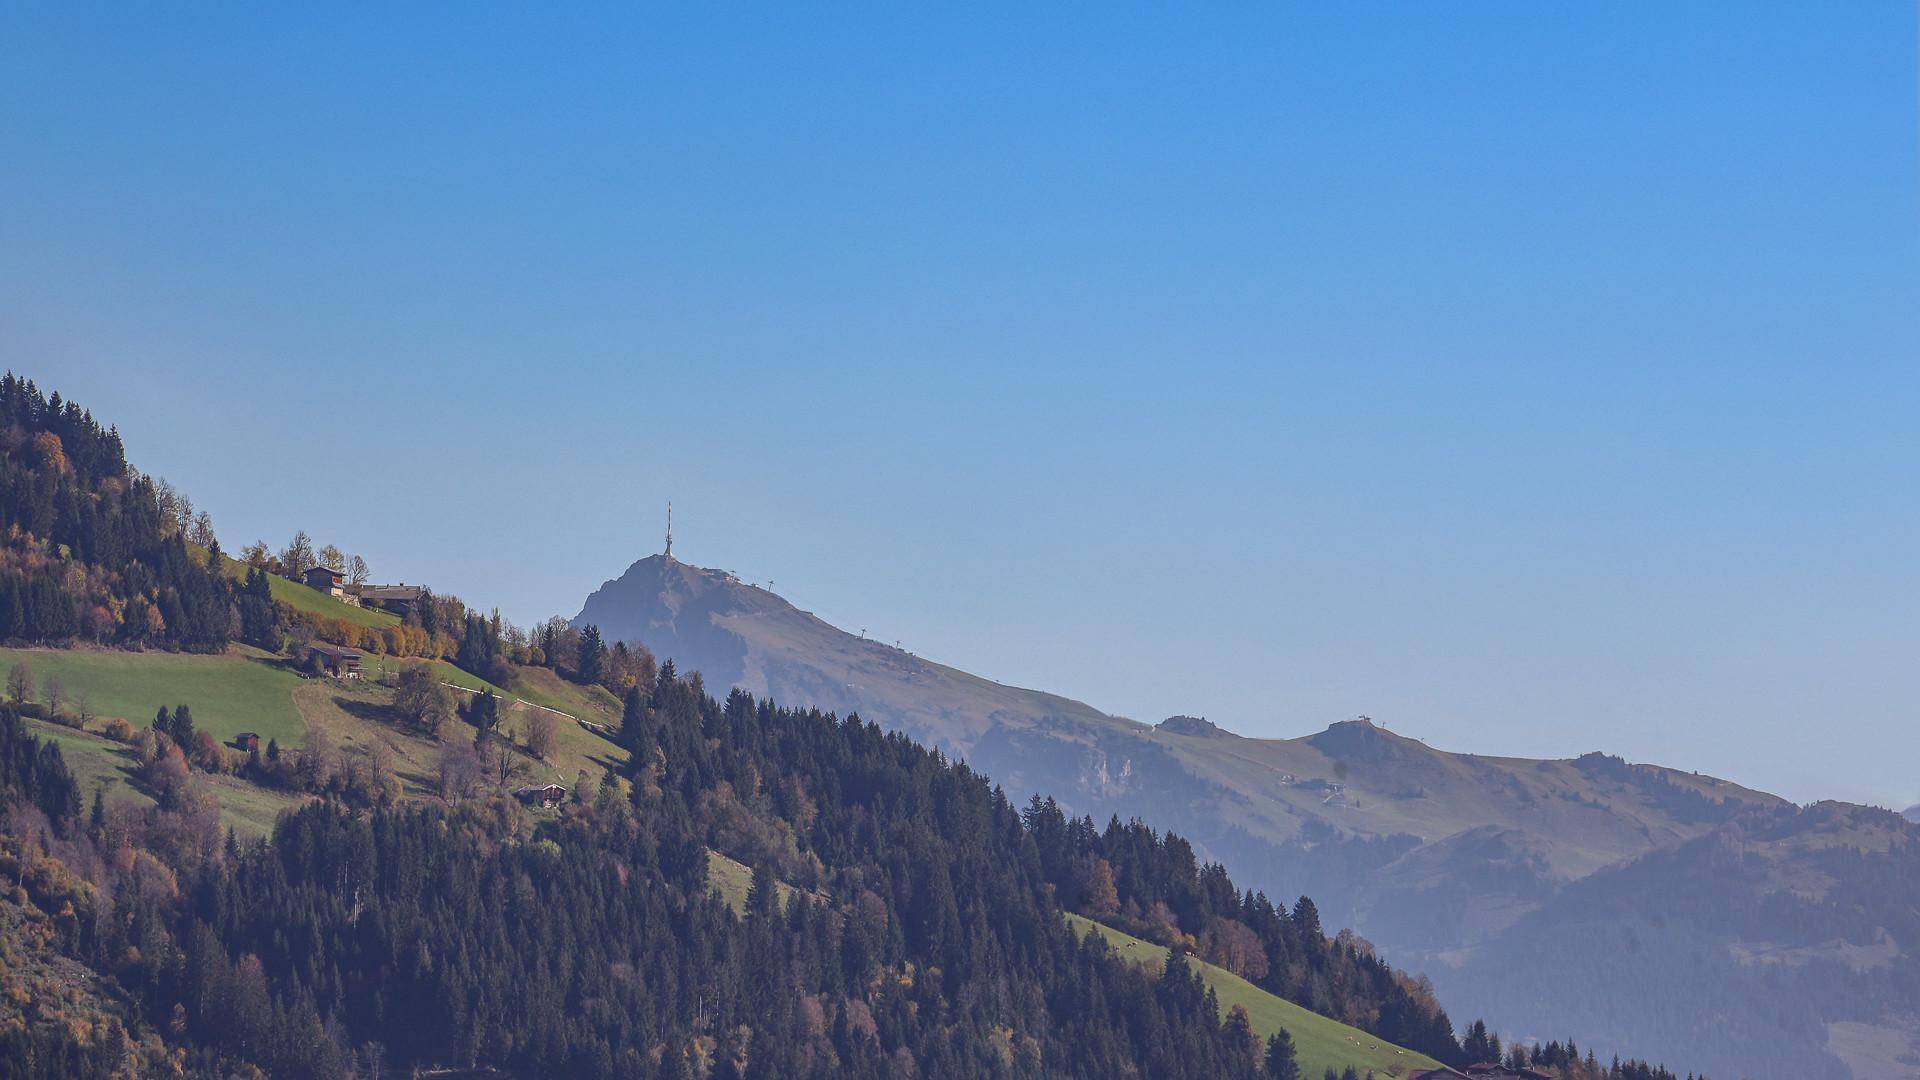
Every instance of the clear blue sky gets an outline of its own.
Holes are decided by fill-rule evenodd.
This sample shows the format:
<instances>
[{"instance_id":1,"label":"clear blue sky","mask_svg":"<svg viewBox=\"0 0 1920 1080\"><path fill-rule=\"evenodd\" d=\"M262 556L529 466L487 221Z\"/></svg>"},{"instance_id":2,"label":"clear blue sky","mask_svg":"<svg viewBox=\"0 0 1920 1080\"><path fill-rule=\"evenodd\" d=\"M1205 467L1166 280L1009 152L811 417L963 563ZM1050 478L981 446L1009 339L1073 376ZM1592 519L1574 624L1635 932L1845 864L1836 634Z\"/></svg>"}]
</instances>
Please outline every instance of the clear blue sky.
<instances>
[{"instance_id":1,"label":"clear blue sky","mask_svg":"<svg viewBox=\"0 0 1920 1080\"><path fill-rule=\"evenodd\" d=\"M157 6L8 5L0 25L0 360L118 421L137 464L172 479L212 512L229 547L304 529L369 558L379 577L426 581L523 621L576 611L585 593L659 545L662 503L675 501L678 555L764 582L829 619L1002 680L1058 690L1142 720L1191 711L1248 734L1298 735L1360 712L1445 748L1560 757L1599 747L1809 798L1920 799L1920 212L1913 5L1348 5L1228 12L873 7L794 11L703 5L558 14Z\"/></svg>"}]
</instances>

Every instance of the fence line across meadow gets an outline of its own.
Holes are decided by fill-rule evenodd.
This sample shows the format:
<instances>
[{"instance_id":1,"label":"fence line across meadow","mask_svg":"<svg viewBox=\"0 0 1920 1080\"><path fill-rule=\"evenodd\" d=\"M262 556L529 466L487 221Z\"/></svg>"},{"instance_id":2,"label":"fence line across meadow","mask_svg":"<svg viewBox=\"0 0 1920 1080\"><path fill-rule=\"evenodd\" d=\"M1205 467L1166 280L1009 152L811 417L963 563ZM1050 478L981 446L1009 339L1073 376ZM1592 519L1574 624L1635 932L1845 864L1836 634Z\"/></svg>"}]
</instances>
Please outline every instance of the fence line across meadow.
<instances>
[{"instance_id":1,"label":"fence line across meadow","mask_svg":"<svg viewBox=\"0 0 1920 1080\"><path fill-rule=\"evenodd\" d=\"M550 712L581 724L594 728L604 727L560 710L532 702L522 698L514 698L513 702L532 708ZM450 682L443 681L442 685L459 691L477 695L483 692L478 689L461 686Z\"/></svg>"}]
</instances>

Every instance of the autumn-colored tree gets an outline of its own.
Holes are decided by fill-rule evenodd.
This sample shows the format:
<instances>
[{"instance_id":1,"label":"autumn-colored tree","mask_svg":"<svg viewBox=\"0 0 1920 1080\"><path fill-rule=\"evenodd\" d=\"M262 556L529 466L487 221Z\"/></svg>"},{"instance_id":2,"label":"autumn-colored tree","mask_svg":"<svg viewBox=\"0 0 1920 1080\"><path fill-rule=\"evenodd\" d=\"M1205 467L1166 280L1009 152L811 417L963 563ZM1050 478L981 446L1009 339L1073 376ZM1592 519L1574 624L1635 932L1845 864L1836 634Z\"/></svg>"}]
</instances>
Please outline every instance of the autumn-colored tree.
<instances>
[{"instance_id":1,"label":"autumn-colored tree","mask_svg":"<svg viewBox=\"0 0 1920 1080\"><path fill-rule=\"evenodd\" d=\"M1219 918L1208 931L1211 945L1209 952L1216 963L1252 982L1259 982L1267 976L1269 969L1268 957L1259 935L1245 924L1230 918Z\"/></svg>"},{"instance_id":2,"label":"autumn-colored tree","mask_svg":"<svg viewBox=\"0 0 1920 1080\"><path fill-rule=\"evenodd\" d=\"M32 442L34 457L39 467L56 474L65 474L70 467L62 442L58 435L51 432L42 432L35 435Z\"/></svg>"},{"instance_id":3,"label":"autumn-colored tree","mask_svg":"<svg viewBox=\"0 0 1920 1080\"><path fill-rule=\"evenodd\" d=\"M227 756L216 738L204 730L194 731L189 744L188 758L194 767L210 773L218 773L226 770Z\"/></svg>"},{"instance_id":4,"label":"autumn-colored tree","mask_svg":"<svg viewBox=\"0 0 1920 1080\"><path fill-rule=\"evenodd\" d=\"M542 709L533 709L526 722L525 740L528 751L534 756L543 760L552 752L557 740L557 724L554 714Z\"/></svg>"},{"instance_id":5,"label":"autumn-colored tree","mask_svg":"<svg viewBox=\"0 0 1920 1080\"><path fill-rule=\"evenodd\" d=\"M1112 917L1118 910L1119 904L1113 869L1108 860L1101 858L1096 861L1084 892L1086 913L1096 919Z\"/></svg>"},{"instance_id":6,"label":"autumn-colored tree","mask_svg":"<svg viewBox=\"0 0 1920 1080\"><path fill-rule=\"evenodd\" d=\"M1223 1025L1223 1036L1227 1052L1239 1067L1236 1073L1242 1075L1250 1073L1256 1068L1260 1047L1247 1010L1243 1004L1235 1004L1231 1008Z\"/></svg>"}]
</instances>

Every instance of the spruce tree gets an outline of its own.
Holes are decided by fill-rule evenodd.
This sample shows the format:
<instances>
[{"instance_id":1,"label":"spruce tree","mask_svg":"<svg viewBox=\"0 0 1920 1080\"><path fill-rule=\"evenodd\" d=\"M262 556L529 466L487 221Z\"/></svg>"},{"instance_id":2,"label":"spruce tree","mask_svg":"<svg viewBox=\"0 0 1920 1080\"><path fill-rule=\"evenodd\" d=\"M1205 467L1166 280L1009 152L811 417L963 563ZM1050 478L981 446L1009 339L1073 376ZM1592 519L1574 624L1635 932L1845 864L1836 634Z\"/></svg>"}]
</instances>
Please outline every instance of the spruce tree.
<instances>
[{"instance_id":1,"label":"spruce tree","mask_svg":"<svg viewBox=\"0 0 1920 1080\"><path fill-rule=\"evenodd\" d=\"M1265 1066L1267 1075L1275 1080L1301 1080L1302 1075L1297 1058L1297 1050L1289 1032L1282 1028L1269 1038L1266 1049Z\"/></svg>"},{"instance_id":2,"label":"spruce tree","mask_svg":"<svg viewBox=\"0 0 1920 1080\"><path fill-rule=\"evenodd\" d=\"M599 628L592 623L581 628L580 652L577 675L580 682L590 685L599 683L604 675L606 652Z\"/></svg>"}]
</instances>

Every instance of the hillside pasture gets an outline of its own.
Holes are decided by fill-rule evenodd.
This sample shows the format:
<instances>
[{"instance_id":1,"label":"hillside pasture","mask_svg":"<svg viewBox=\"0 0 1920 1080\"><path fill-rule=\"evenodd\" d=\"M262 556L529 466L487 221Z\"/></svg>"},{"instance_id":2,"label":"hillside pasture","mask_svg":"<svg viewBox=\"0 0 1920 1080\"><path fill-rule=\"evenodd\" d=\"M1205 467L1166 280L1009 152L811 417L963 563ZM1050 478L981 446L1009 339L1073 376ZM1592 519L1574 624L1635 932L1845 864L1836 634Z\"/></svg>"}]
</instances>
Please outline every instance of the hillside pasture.
<instances>
[{"instance_id":1,"label":"hillside pasture","mask_svg":"<svg viewBox=\"0 0 1920 1080\"><path fill-rule=\"evenodd\" d=\"M94 649L0 649L0 668L24 662L31 668L42 701L48 679L59 678L67 697L66 711L73 712L83 692L95 717L121 717L137 727L149 725L159 707L189 704L195 725L225 742L244 730L259 733L263 741L276 738L283 746L297 746L304 738L304 728L291 696L303 680L286 662L249 648L237 646L218 656Z\"/></svg>"},{"instance_id":2,"label":"hillside pasture","mask_svg":"<svg viewBox=\"0 0 1920 1080\"><path fill-rule=\"evenodd\" d=\"M1285 1028L1293 1038L1304 1077L1320 1077L1328 1068L1338 1071L1350 1065L1364 1075L1370 1070L1380 1077L1403 1076L1414 1070L1439 1068L1439 1062L1313 1012L1266 991L1227 970L1188 956L1190 968L1217 994L1222 1014L1236 1005L1244 1006L1262 1045L1276 1031ZM1066 916L1078 935L1096 930L1121 957L1156 971L1164 965L1167 949L1071 912Z\"/></svg>"},{"instance_id":3,"label":"hillside pasture","mask_svg":"<svg viewBox=\"0 0 1920 1080\"><path fill-rule=\"evenodd\" d=\"M103 791L107 802L149 806L155 801L134 776L137 763L130 748L97 735L29 718L25 722L32 734L59 745L64 761L80 786L83 800L90 801L95 790ZM249 836L268 834L280 813L304 802L304 796L265 789L231 776L206 777L219 806L221 823Z\"/></svg>"},{"instance_id":4,"label":"hillside pasture","mask_svg":"<svg viewBox=\"0 0 1920 1080\"><path fill-rule=\"evenodd\" d=\"M345 620L356 625L378 629L399 625L401 619L389 612L375 608L364 608L320 592L304 584L270 573L268 577L270 593L273 599L303 613L326 618ZM237 582L244 582L249 568L246 563L223 556L222 574ZM205 549L193 547L192 551L204 559Z\"/></svg>"}]
</instances>

